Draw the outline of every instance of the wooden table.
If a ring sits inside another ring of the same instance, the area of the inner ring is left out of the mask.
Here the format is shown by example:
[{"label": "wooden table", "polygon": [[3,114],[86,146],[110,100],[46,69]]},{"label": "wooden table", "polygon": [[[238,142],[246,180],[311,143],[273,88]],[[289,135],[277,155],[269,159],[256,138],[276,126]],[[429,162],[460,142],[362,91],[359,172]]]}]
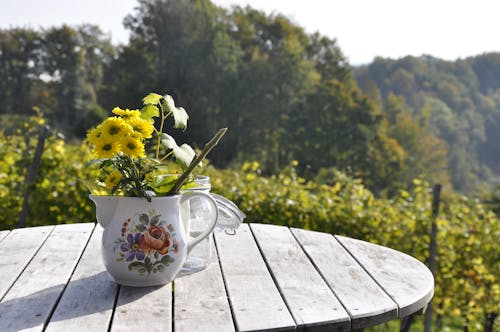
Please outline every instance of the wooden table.
[{"label": "wooden table", "polygon": [[24,330],[41,331],[215,331],[344,331],[360,329],[409,315],[424,308],[433,295],[433,278],[429,270],[416,259],[392,249],[345,237],[278,226],[258,224],[243,224],[234,237],[218,231],[215,235],[214,258],[207,270],[177,279],[173,283],[162,287],[134,288],[116,285],[102,265],[100,251],[101,227],[91,223],[77,224],[28,228],[0,232],[0,332]]}]

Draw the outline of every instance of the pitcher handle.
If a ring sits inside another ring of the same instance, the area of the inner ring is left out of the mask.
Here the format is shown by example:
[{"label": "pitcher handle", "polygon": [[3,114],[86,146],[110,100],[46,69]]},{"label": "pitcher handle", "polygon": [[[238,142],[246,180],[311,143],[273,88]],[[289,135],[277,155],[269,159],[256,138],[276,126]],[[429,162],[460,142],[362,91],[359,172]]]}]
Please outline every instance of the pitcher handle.
[{"label": "pitcher handle", "polygon": [[[183,192],[180,201],[181,206],[184,202],[196,197],[198,197],[207,201],[210,205],[210,223],[207,229],[203,231],[200,235],[193,239],[189,241],[187,248],[188,255],[193,248],[193,247],[205,238],[212,232],[216,225],[218,217],[218,210],[216,202],[209,194],[202,192],[198,192],[191,191],[187,192]],[[189,234],[186,235],[189,237]]]}]

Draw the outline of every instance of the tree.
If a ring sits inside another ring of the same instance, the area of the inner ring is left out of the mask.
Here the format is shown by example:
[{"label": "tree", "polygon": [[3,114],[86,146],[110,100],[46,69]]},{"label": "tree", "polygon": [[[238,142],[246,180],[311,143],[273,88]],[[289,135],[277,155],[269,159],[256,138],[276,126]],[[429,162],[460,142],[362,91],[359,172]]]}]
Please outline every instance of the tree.
[{"label": "tree", "polygon": [[59,123],[63,128],[76,135],[83,136],[88,126],[93,124],[106,114],[97,101],[98,93],[102,86],[103,72],[104,66],[110,61],[114,51],[111,46],[109,38],[105,37],[97,26],[83,25],[76,29],[64,25],[60,28],[51,28],[44,32],[43,47],[43,61],[50,88],[57,99],[57,108],[49,117],[55,123]]},{"label": "tree", "polygon": [[40,73],[41,51],[40,47],[41,39],[40,33],[31,29],[15,28],[8,30],[0,30],[0,78],[0,98],[2,101],[0,104],[0,114],[10,113],[27,115],[31,113],[32,101],[30,98],[30,92],[34,85],[38,84]]},{"label": "tree", "polygon": [[[448,186],[450,182],[447,167],[448,150],[445,142],[432,134],[425,126],[425,121],[420,121],[412,116],[412,111],[405,104],[405,99],[389,93],[384,109],[388,117],[387,132],[398,141],[401,146],[405,151],[406,157],[404,161],[405,167],[404,176],[400,179],[402,188],[407,188],[415,178],[425,178],[428,182],[437,183]],[[421,111],[425,114],[428,111]]]},{"label": "tree", "polygon": [[235,9],[232,16],[236,26],[233,33],[233,38],[239,41],[241,49],[244,53],[240,71],[240,79],[237,86],[237,92],[241,103],[242,125],[242,137],[239,143],[239,147],[252,147],[248,152],[262,162],[265,172],[274,172],[280,169],[292,159],[291,146],[297,142],[292,142],[293,135],[289,130],[289,124],[294,109],[301,106],[303,99],[309,91],[315,89],[319,76],[307,54],[308,38],[303,29],[293,25],[288,19],[280,15],[267,15],[248,7]]},{"label": "tree", "polygon": [[125,25],[132,33],[131,42],[142,46],[140,55],[142,63],[147,63],[147,70],[135,78],[139,80],[147,80],[155,91],[171,94],[179,104],[189,110],[193,119],[185,133],[178,132],[173,135],[182,140],[189,136],[193,145],[200,145],[211,137],[218,127],[230,127],[230,132],[221,145],[221,150],[211,156],[220,163],[228,162],[226,155],[233,155],[236,144],[228,145],[228,140],[237,139],[231,133],[235,129],[235,123],[228,124],[227,121],[234,121],[237,104],[232,90],[237,79],[238,65],[240,54],[239,45],[227,34],[231,27],[225,11],[216,7],[208,0],[189,1],[185,0],[176,1],[170,0],[141,0],[136,12],[126,18]]}]

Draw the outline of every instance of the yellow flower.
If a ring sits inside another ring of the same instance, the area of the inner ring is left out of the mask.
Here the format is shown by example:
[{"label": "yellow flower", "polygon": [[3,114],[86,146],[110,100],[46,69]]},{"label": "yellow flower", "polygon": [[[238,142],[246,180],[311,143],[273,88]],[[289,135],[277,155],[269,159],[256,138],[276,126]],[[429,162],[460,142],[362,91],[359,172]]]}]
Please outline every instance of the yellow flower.
[{"label": "yellow flower", "polygon": [[118,154],[120,150],[120,144],[115,140],[111,137],[102,137],[95,143],[93,152],[96,157],[99,158],[111,158]]},{"label": "yellow flower", "polygon": [[131,136],[127,136],[122,139],[121,144],[121,150],[124,154],[129,156],[133,158],[135,157],[140,158],[144,158],[145,156],[145,152],[144,145],[139,138]]},{"label": "yellow flower", "polygon": [[135,133],[139,134],[140,138],[151,138],[154,130],[155,129],[153,123],[150,122],[145,120],[138,117],[128,118],[127,122],[131,128],[132,128]]},{"label": "yellow flower", "polygon": [[109,174],[105,180],[105,184],[107,189],[111,189],[115,187],[118,184],[122,177],[122,174],[117,170],[116,170]]},{"label": "yellow flower", "polygon": [[116,139],[120,138],[120,137],[132,134],[132,130],[130,126],[129,126],[124,119],[117,117],[109,117],[98,126],[101,127],[103,137],[111,138]]},{"label": "yellow flower", "polygon": [[91,144],[96,145],[102,135],[102,127],[101,129],[99,125],[98,127],[94,128],[93,129],[88,131],[87,135],[87,139]]},{"label": "yellow flower", "polygon": [[131,110],[127,109],[123,110],[121,108],[117,107],[115,107],[112,111],[112,113],[117,115],[121,116],[126,119],[130,118],[139,117],[141,113],[140,112],[139,110]]}]

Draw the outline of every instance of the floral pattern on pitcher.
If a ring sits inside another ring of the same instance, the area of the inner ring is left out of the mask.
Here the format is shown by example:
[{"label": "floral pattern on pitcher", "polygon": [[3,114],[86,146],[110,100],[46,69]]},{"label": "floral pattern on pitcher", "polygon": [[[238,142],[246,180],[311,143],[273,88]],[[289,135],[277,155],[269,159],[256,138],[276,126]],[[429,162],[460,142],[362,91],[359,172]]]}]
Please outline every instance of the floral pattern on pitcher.
[{"label": "floral pattern on pitcher", "polygon": [[122,224],[121,235],[115,242],[115,252],[118,251],[118,255],[117,262],[127,263],[130,271],[135,270],[142,275],[149,275],[152,273],[163,272],[167,266],[176,260],[169,254],[178,253],[179,249],[174,226],[161,219],[161,215],[150,211],[149,215],[147,214],[138,214],[134,222],[130,217]]}]

